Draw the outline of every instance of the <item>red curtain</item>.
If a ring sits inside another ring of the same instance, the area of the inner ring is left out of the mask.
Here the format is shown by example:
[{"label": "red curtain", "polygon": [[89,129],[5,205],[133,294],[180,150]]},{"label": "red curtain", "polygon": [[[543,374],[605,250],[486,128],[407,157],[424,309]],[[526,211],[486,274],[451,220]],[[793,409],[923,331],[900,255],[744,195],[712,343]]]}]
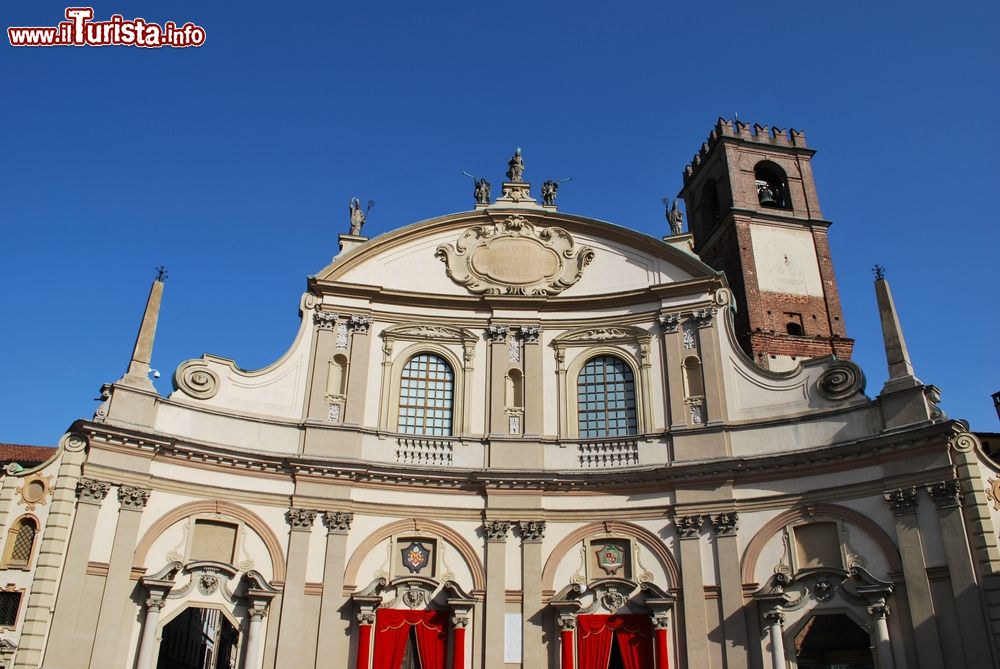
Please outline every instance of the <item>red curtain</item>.
[{"label": "red curtain", "polygon": [[609,661],[613,636],[617,641],[626,669],[654,669],[652,626],[649,616],[641,615],[583,615],[577,617],[578,637],[578,659],[579,669],[607,669]]},{"label": "red curtain", "polygon": [[447,620],[448,612],[435,610],[409,610],[377,609],[373,669],[398,669],[405,653],[406,645],[411,627],[415,630],[418,651],[423,669],[445,669]]}]

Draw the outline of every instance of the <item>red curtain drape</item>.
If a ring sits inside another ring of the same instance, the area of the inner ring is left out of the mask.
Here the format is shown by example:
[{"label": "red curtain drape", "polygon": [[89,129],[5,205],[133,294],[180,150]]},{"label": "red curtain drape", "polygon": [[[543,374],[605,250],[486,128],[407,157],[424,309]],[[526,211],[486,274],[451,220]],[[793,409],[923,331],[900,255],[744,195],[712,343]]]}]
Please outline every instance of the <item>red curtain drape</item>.
[{"label": "red curtain drape", "polygon": [[375,647],[373,669],[398,669],[402,661],[410,629],[414,628],[422,669],[445,669],[447,622],[448,611],[378,609],[376,615]]},{"label": "red curtain drape", "polygon": [[626,669],[654,669],[652,624],[648,615],[584,615],[577,618],[578,636],[578,659],[579,669],[607,669],[610,658],[611,645],[613,636],[617,641]]}]

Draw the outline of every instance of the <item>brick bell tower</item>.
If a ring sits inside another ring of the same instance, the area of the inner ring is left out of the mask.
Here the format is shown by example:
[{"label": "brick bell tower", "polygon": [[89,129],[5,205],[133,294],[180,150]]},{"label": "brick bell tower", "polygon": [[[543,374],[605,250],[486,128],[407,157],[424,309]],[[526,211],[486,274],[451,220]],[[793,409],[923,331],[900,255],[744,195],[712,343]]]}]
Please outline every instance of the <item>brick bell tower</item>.
[{"label": "brick bell tower", "polygon": [[684,186],[679,196],[684,199],[696,253],[709,265],[726,273],[738,307],[735,319],[736,333],[744,350],[761,366],[776,371],[794,368],[801,359],[835,354],[839,358],[850,358],[854,340],[847,338],[828,242],[829,221],[822,218],[810,164],[815,151],[806,147],[805,133],[721,119],[684,173]]}]

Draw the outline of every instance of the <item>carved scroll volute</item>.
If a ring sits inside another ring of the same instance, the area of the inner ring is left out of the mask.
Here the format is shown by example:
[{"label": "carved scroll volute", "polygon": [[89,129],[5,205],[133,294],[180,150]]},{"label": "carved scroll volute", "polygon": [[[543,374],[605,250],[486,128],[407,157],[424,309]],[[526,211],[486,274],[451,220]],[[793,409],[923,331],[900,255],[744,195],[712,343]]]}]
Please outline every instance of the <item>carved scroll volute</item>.
[{"label": "carved scroll volute", "polygon": [[514,215],[490,225],[475,226],[466,230],[453,245],[443,244],[436,249],[436,256],[444,262],[449,277],[475,294],[518,295],[540,296],[558,294],[581,279],[583,269],[594,259],[594,252],[590,247],[578,246],[567,231],[559,227],[537,228],[522,217]]}]

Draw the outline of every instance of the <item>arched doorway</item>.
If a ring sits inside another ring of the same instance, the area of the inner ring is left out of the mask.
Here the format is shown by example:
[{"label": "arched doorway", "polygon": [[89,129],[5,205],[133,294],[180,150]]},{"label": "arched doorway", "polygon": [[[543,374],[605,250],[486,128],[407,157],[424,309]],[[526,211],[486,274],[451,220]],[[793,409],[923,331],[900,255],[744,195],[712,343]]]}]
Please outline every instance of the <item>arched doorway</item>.
[{"label": "arched doorway", "polygon": [[235,627],[219,609],[190,607],[171,620],[164,628],[157,661],[156,669],[236,669],[238,660],[238,650],[239,634]]},{"label": "arched doorway", "polygon": [[798,669],[874,669],[874,663],[869,632],[863,629],[844,613],[815,615],[808,620],[795,637],[794,642]]}]

